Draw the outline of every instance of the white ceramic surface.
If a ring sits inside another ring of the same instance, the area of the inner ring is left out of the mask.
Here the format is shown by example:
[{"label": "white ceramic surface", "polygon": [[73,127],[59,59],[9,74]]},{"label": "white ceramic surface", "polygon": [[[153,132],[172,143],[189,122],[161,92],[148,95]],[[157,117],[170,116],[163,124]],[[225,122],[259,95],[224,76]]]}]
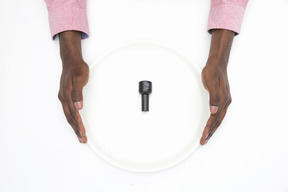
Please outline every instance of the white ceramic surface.
[{"label": "white ceramic surface", "polygon": [[[200,138],[207,119],[209,115],[208,106],[208,93],[204,89],[201,82],[200,69],[195,63],[190,61],[182,55],[169,47],[156,43],[145,41],[137,41],[118,46],[107,52],[94,63],[92,65],[90,69],[90,80],[84,91],[84,108],[82,114],[87,131],[88,143],[97,154],[110,163],[122,169],[139,172],[149,172],[163,170],[175,165],[182,161],[192,153],[199,145]],[[141,112],[141,96],[138,91],[138,83],[143,80],[148,80],[152,82],[152,93],[150,96],[150,112]]]}]

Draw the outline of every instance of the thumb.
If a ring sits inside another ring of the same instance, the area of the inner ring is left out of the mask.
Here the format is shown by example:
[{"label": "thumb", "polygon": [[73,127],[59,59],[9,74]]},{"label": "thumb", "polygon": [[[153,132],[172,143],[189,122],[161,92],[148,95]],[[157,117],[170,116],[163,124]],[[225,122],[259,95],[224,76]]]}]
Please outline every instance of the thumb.
[{"label": "thumb", "polygon": [[216,114],[218,110],[218,106],[216,106],[210,105],[210,110],[211,114]]},{"label": "thumb", "polygon": [[212,89],[210,86],[209,92],[210,102],[209,100],[210,106],[210,110],[211,114],[215,114],[217,113],[220,100],[220,96],[219,92],[217,88],[217,86],[213,86]]},{"label": "thumb", "polygon": [[73,102],[75,107],[77,110],[81,110],[83,107],[83,96],[82,92],[84,85],[84,84],[81,80],[80,78],[73,78],[73,86],[71,94],[71,98]]}]

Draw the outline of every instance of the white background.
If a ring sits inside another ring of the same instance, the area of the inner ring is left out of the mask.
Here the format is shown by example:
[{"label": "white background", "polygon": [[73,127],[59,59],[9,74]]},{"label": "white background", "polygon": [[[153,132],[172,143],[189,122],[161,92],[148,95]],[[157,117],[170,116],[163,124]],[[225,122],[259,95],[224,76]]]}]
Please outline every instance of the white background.
[{"label": "white background", "polygon": [[[37,0],[24,1],[18,0],[0,0],[0,99],[1,103],[0,120],[0,191],[10,192],[23,191],[28,192],[49,191],[94,191],[109,192],[113,191],[134,192],[154,192],[223,191],[273,191],[281,192],[288,191],[288,127],[287,123],[288,97],[288,61],[287,56],[288,44],[288,0],[269,1],[265,0],[251,0],[248,5],[241,33],[235,38],[229,64],[229,76],[233,102],[222,125],[206,146],[201,147],[180,165],[162,172],[147,174],[140,174],[123,171],[111,166],[94,154],[87,145],[80,145],[64,117],[60,103],[57,99],[59,79],[61,72],[61,61],[59,57],[58,41],[52,41],[50,37],[45,1]],[[90,38],[83,41],[83,53],[86,60],[90,65],[102,52],[116,44],[131,40],[146,39],[160,41],[173,47],[199,63],[202,68],[205,64],[209,48],[210,36],[206,31],[210,0],[89,0],[88,5],[88,16],[91,34]]]}]

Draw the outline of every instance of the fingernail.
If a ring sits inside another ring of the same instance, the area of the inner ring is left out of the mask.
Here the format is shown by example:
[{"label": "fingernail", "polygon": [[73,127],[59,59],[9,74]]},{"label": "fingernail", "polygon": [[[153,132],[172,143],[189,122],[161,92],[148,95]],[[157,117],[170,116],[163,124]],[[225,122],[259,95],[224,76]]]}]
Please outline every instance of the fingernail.
[{"label": "fingernail", "polygon": [[77,110],[83,109],[82,108],[82,104],[79,100],[78,102],[75,102],[74,105]]},{"label": "fingernail", "polygon": [[210,108],[210,112],[213,114],[217,113],[218,107],[216,106],[211,106]]},{"label": "fingernail", "polygon": [[85,135],[83,138],[83,142],[84,144],[87,143],[87,137]]},{"label": "fingernail", "polygon": [[83,142],[82,138],[78,137],[79,142],[82,143],[83,143]]},{"label": "fingernail", "polygon": [[200,142],[201,145],[205,145],[208,141],[209,140],[201,138],[200,141]]},{"label": "fingernail", "polygon": [[209,139],[205,139],[204,142],[203,146],[204,145],[207,144],[208,140]]},{"label": "fingernail", "polygon": [[203,145],[204,145],[208,142],[204,139],[202,137],[200,140],[200,144]]}]

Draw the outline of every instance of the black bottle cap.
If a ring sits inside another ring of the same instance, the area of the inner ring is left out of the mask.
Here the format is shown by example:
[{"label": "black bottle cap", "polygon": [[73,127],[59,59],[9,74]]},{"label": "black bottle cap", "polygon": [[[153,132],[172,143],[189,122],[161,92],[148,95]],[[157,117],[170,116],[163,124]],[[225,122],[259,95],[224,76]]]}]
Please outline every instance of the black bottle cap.
[{"label": "black bottle cap", "polygon": [[148,81],[140,81],[139,84],[139,92],[142,96],[142,111],[149,111],[149,94],[151,94],[152,90],[152,82]]}]

